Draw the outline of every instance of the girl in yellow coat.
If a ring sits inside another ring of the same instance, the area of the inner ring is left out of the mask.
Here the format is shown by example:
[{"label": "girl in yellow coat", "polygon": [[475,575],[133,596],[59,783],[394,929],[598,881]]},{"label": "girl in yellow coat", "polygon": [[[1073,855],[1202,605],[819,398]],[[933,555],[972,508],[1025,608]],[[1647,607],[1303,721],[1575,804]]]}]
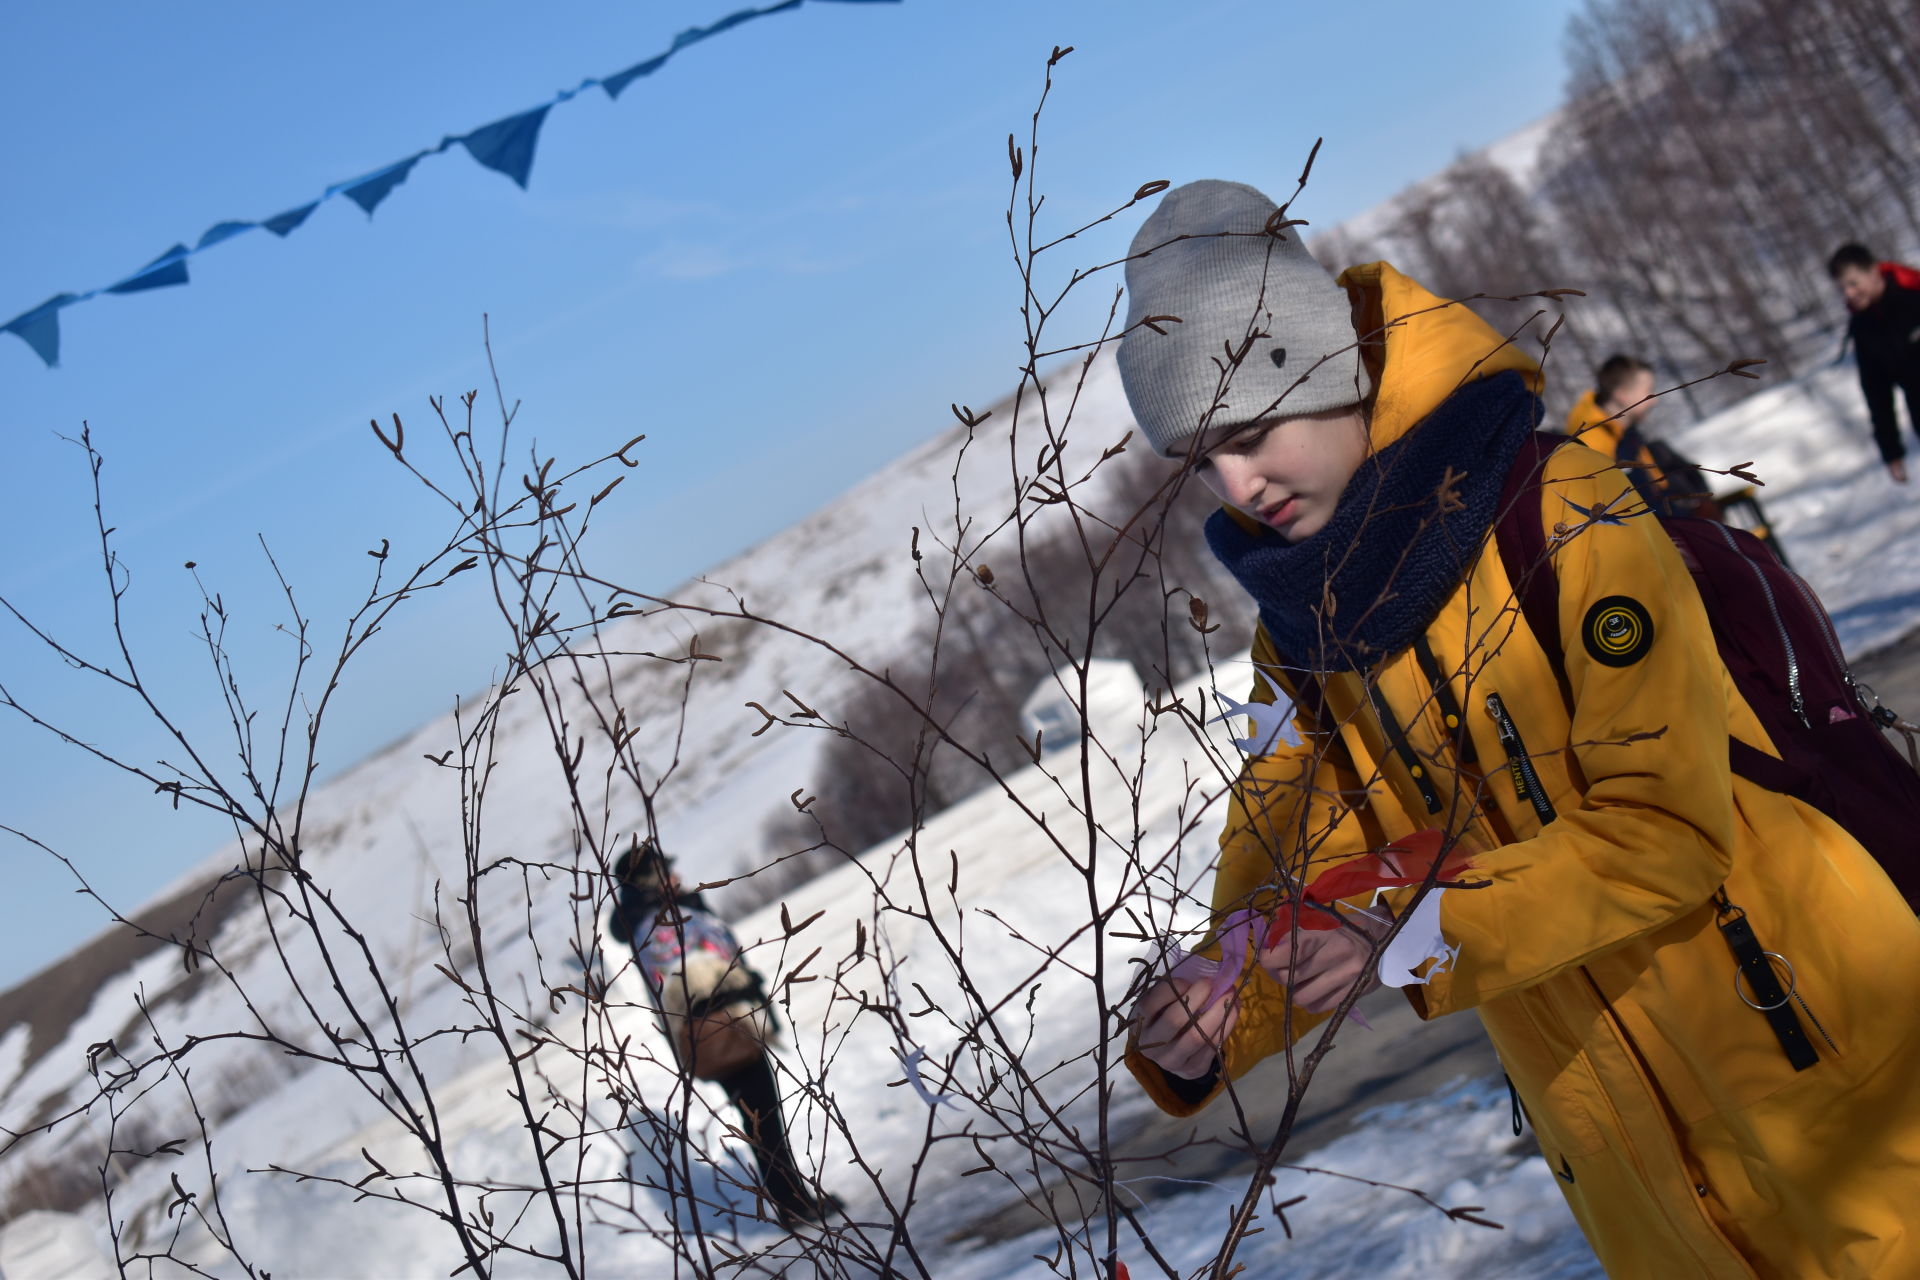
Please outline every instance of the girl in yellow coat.
[{"label": "girl in yellow coat", "polygon": [[[1624,1277],[1920,1277],[1920,1131],[1920,925],[1874,861],[1841,827],[1811,807],[1729,773],[1728,735],[1770,752],[1773,745],[1725,671],[1686,566],[1611,461],[1575,443],[1551,453],[1536,496],[1559,587],[1561,653],[1549,657],[1526,625],[1490,533],[1508,470],[1539,417],[1537,366],[1476,317],[1378,262],[1329,279],[1256,190],[1202,181],[1169,192],[1134,242],[1121,372],[1140,427],[1163,456],[1184,459],[1227,505],[1208,525],[1209,542],[1260,607],[1255,698],[1294,697],[1300,742],[1251,759],[1234,790],[1212,897],[1216,928],[1247,908],[1262,914],[1328,868],[1431,828],[1472,861],[1453,887],[1350,902],[1341,927],[1254,931],[1250,957],[1231,995],[1179,970],[1151,987],[1138,1008],[1128,1065],[1159,1106],[1189,1115],[1366,984],[1399,984],[1424,1018],[1476,1007],[1534,1124],[1548,1164],[1609,1275]],[[1381,964],[1371,957],[1395,910],[1409,916]],[[1741,971],[1733,944],[1745,937],[1754,968]]]}]

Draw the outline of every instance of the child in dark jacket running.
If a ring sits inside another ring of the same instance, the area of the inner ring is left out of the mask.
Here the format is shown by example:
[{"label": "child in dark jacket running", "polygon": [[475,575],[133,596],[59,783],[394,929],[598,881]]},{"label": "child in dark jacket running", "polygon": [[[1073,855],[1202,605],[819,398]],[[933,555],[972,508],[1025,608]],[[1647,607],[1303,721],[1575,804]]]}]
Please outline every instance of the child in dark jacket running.
[{"label": "child in dark jacket running", "polygon": [[[1191,468],[1225,504],[1207,523],[1208,542],[1259,607],[1254,701],[1293,698],[1298,745],[1275,743],[1247,762],[1233,790],[1212,895],[1214,940],[1142,994],[1127,1063],[1162,1108],[1190,1115],[1355,994],[1382,983],[1401,987],[1424,1019],[1476,1008],[1527,1110],[1556,1181],[1608,1272],[1619,1277],[1883,1277],[1920,1275],[1920,1016],[1920,924],[1868,851],[1815,807],[1730,772],[1730,738],[1767,752],[1771,741],[1726,671],[1688,567],[1611,460],[1573,441],[1548,453],[1532,501],[1560,592],[1554,652],[1520,618],[1514,583],[1490,542],[1508,477],[1540,418],[1538,365],[1465,307],[1439,298],[1383,262],[1328,278],[1265,196],[1240,184],[1207,181],[1170,190],[1133,242],[1120,370],[1139,427],[1158,452]],[[1451,886],[1414,893],[1433,866]]]}]

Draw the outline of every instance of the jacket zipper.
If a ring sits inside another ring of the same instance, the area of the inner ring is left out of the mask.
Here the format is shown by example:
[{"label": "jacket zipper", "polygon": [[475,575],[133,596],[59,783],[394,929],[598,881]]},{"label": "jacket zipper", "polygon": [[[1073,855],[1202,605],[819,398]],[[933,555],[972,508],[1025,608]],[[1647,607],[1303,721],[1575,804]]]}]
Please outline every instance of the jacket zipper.
[{"label": "jacket zipper", "polygon": [[1469,810],[1468,821],[1490,848],[1507,843],[1511,835],[1504,837],[1495,830],[1492,816],[1499,810],[1478,792],[1478,785],[1485,777],[1478,768],[1477,749],[1467,725],[1464,710],[1426,636],[1422,634],[1414,641],[1414,652],[1419,666],[1430,686],[1445,729],[1442,736],[1452,749],[1455,776],[1464,776],[1469,769],[1476,780],[1476,796]]},{"label": "jacket zipper", "polygon": [[[1660,1133],[1629,1133],[1629,1155],[1645,1171],[1652,1173],[1651,1159],[1632,1148],[1633,1139],[1641,1138],[1650,1149],[1655,1140],[1663,1141],[1676,1168],[1671,1171],[1680,1175],[1693,1194],[1684,1198],[1698,1216],[1695,1220],[1705,1227],[1707,1234],[1730,1252],[1734,1246],[1705,1204],[1712,1191],[1690,1159],[1671,1101],[1635,1039],[1586,965],[1578,970],[1587,994],[1623,1052],[1630,1071],[1650,1104],[1657,1109],[1661,1118]],[[1688,1235],[1688,1226],[1678,1208],[1681,1197],[1659,1196],[1661,1204],[1675,1211],[1666,1213],[1668,1224],[1676,1231]],[[1744,1266],[1743,1273],[1757,1280],[1758,1273]]]},{"label": "jacket zipper", "polygon": [[1495,724],[1498,737],[1508,754],[1510,772],[1516,791],[1520,798],[1530,803],[1543,826],[1554,821],[1557,815],[1536,772],[1515,724],[1498,692],[1488,692],[1485,706]]},{"label": "jacket zipper", "polygon": [[1716,523],[1715,527],[1727,544],[1748,566],[1758,583],[1783,646],[1786,657],[1791,709],[1804,727],[1810,724],[1806,715],[1800,680],[1800,668],[1796,654],[1773,592],[1762,569],[1743,555],[1725,526]]}]

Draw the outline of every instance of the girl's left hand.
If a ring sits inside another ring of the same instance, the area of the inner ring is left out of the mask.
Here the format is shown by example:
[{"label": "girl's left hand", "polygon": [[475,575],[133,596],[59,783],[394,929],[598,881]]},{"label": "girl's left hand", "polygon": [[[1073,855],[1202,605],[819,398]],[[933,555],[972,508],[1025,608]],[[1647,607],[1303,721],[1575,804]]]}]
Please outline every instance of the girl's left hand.
[{"label": "girl's left hand", "polygon": [[1170,975],[1160,978],[1143,995],[1134,1013],[1139,1052],[1169,1073],[1190,1080],[1203,1078],[1215,1065],[1239,1018],[1239,1000],[1232,994],[1210,1006],[1206,1003],[1212,978],[1186,978]]}]

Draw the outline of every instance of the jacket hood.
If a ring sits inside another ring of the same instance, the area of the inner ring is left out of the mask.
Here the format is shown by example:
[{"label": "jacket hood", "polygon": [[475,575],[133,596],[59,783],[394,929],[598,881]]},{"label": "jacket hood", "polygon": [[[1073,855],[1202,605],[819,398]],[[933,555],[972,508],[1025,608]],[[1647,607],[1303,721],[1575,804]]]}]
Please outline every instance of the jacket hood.
[{"label": "jacket hood", "polygon": [[1566,434],[1571,437],[1578,436],[1583,429],[1600,421],[1607,416],[1600,410],[1594,389],[1588,389],[1582,393],[1569,412],[1566,421]]},{"label": "jacket hood", "polygon": [[1568,414],[1565,429],[1566,434],[1611,457],[1617,452],[1627,426],[1618,415],[1610,415],[1599,406],[1594,389],[1589,389],[1583,393]]},{"label": "jacket hood", "polygon": [[1878,264],[1878,269],[1891,283],[1908,290],[1920,291],[1920,270],[1896,261],[1883,261]]},{"label": "jacket hood", "polygon": [[1463,385],[1507,371],[1518,371],[1537,395],[1544,385],[1539,364],[1462,303],[1441,298],[1384,261],[1351,266],[1337,278],[1349,293],[1362,352],[1377,389],[1371,408],[1370,442],[1375,453],[1400,439]]}]

